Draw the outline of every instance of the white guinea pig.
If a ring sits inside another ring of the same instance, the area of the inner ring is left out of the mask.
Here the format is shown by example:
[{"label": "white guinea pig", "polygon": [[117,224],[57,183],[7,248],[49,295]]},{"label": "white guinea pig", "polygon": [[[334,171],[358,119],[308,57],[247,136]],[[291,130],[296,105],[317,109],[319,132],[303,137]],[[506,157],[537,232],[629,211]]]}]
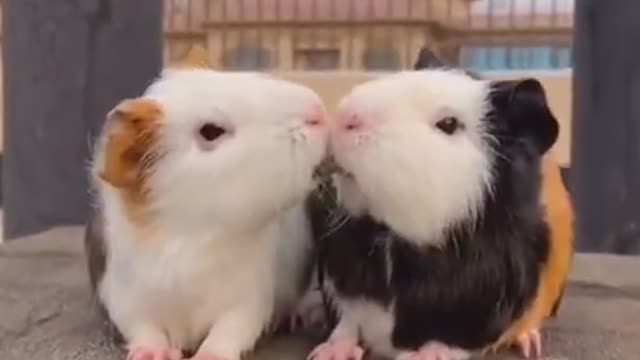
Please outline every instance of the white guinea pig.
[{"label": "white guinea pig", "polygon": [[[348,216],[319,243],[319,255],[327,284],[339,314],[339,320],[329,339],[311,354],[313,360],[360,359],[364,349],[399,360],[466,360],[474,350],[482,352],[500,343],[518,338],[539,348],[538,320],[546,316],[548,310],[534,306],[539,289],[548,290],[549,305],[555,301],[565,272],[552,270],[565,268],[567,257],[554,250],[541,201],[541,159],[558,137],[558,124],[547,104],[542,86],[537,80],[491,81],[477,79],[457,70],[433,69],[403,72],[379,78],[355,87],[340,103],[330,137],[330,149],[341,171],[335,177],[338,205]],[[325,219],[315,217],[316,228],[329,228]]]},{"label": "white guinea pig", "polygon": [[262,333],[294,306],[303,289],[301,283],[308,272],[312,242],[303,202],[314,186],[313,171],[325,156],[327,134],[324,106],[320,98],[308,88],[263,74],[219,72],[202,68],[167,69],[140,97],[123,101],[111,111],[95,149],[91,172],[97,195],[100,225],[93,228],[103,240],[106,262],[99,265],[99,257],[89,257],[94,262],[92,276],[101,303],[126,342],[130,360],[165,360],[182,359],[182,350],[195,352],[194,360],[238,360],[244,352],[251,350]]}]

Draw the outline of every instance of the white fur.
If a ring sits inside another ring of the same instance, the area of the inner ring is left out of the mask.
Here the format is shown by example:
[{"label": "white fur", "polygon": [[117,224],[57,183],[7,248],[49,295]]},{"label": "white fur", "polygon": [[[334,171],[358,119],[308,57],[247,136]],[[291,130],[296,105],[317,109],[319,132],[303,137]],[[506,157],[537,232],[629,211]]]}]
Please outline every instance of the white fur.
[{"label": "white fur", "polygon": [[[356,342],[360,341],[365,344],[370,351],[378,356],[396,360],[417,359],[422,359],[416,356],[418,352],[411,352],[394,347],[391,340],[395,320],[390,309],[394,307],[393,302],[387,309],[376,303],[364,300],[352,300],[338,299],[340,319],[338,324],[331,334],[332,340],[345,339],[352,339]],[[419,352],[429,352],[433,354],[447,354],[441,359],[456,360],[465,360],[471,357],[471,353],[461,348],[451,347],[436,341],[430,341]],[[435,355],[424,359],[436,359]]]},{"label": "white fur", "polygon": [[[424,70],[403,72],[375,79],[356,87],[340,102],[337,117],[355,113],[368,120],[363,128],[356,132],[348,132],[336,125],[331,132],[331,148],[337,161],[355,180],[339,175],[336,182],[341,202],[354,214],[367,212],[391,226],[395,231],[416,243],[438,245],[442,240],[441,232],[450,224],[458,220],[475,216],[491,181],[491,164],[493,156],[487,144],[491,139],[481,120],[488,110],[487,98],[489,87],[487,82],[473,79],[461,72],[450,70]],[[436,128],[435,123],[447,116],[454,116],[464,124],[464,129],[450,136]]]},{"label": "white fur", "polygon": [[[273,317],[287,310],[299,295],[299,278],[311,244],[309,228],[303,210],[302,201],[312,187],[312,171],[325,155],[326,133],[322,127],[306,128],[302,122],[311,107],[322,104],[317,95],[307,88],[263,75],[242,73],[222,73],[201,69],[166,71],[142,96],[157,100],[164,114],[157,149],[164,154],[149,173],[151,225],[143,229],[126,216],[118,191],[95,176],[104,162],[104,138],[100,140],[96,149],[93,172],[106,223],[107,266],[99,294],[115,323],[132,346],[194,348],[205,338],[199,351],[231,360],[237,360],[242,352],[249,350]],[[232,134],[211,151],[203,151],[197,146],[196,135],[200,123],[211,121],[228,129]]]}]

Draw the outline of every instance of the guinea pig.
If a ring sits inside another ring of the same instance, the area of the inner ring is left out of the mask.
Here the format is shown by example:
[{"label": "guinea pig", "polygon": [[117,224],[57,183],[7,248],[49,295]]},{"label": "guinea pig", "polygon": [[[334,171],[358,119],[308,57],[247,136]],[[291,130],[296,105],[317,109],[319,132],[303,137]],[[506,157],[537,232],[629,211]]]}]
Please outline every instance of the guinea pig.
[{"label": "guinea pig", "polygon": [[544,89],[537,80],[492,81],[479,79],[458,69],[424,69],[383,76],[355,87],[339,104],[330,132],[329,147],[339,169],[332,182],[336,192],[337,212],[343,219],[338,226],[330,226],[331,217],[316,214],[313,227],[331,229],[318,244],[324,282],[337,313],[337,323],[327,340],[312,351],[309,358],[317,360],[360,359],[366,350],[374,354],[399,360],[465,360],[475,352],[484,353],[506,343],[540,346],[538,328],[543,319],[551,314],[560,297],[566,276],[568,256],[554,249],[552,225],[543,205],[554,193],[542,194],[542,166],[544,156],[558,138],[559,126],[547,103]]},{"label": "guinea pig", "polygon": [[[556,315],[560,306],[570,266],[572,261],[575,236],[574,231],[574,214],[570,197],[561,175],[561,168],[552,151],[547,151],[542,160],[542,200],[544,215],[550,229],[550,244],[549,255],[542,272],[536,295],[531,304],[519,319],[501,336],[500,340],[493,345],[492,349],[496,350],[501,345],[516,345],[520,350],[523,356],[527,358],[532,354],[540,356],[542,351],[541,337],[538,330],[546,317]],[[423,49],[418,56],[414,70],[452,67],[433,53]],[[467,69],[460,69],[473,78],[481,80],[482,75]],[[424,60],[429,57],[429,61]]]},{"label": "guinea pig", "polygon": [[201,67],[181,66],[165,70],[139,97],[123,100],[110,112],[94,149],[91,170],[98,210],[87,231],[90,277],[100,303],[127,345],[129,360],[171,360],[184,358],[183,352],[193,352],[196,360],[237,360],[254,346],[259,337],[294,308],[304,290],[313,246],[304,201],[314,186],[314,171],[326,154],[327,126],[323,101],[309,88],[263,74],[219,72]]}]

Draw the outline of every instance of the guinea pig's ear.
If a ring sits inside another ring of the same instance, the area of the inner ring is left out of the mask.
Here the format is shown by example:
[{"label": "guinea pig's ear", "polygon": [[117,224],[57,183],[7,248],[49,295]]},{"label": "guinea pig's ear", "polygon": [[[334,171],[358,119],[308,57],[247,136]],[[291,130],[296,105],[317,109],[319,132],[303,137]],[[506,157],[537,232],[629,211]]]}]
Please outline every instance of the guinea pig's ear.
[{"label": "guinea pig's ear", "polygon": [[118,188],[126,188],[130,189],[138,186],[143,179],[145,172],[156,158],[152,153],[158,138],[158,133],[162,111],[158,103],[149,99],[138,98],[124,100],[119,104],[108,114],[105,127],[106,135],[104,153],[104,160],[102,169],[98,169],[98,176],[104,181]]},{"label": "guinea pig's ear", "polygon": [[419,70],[431,68],[439,68],[446,67],[445,62],[435,54],[432,50],[425,46],[419,51],[418,57],[414,66],[414,70]]},{"label": "guinea pig's ear", "polygon": [[208,68],[209,66],[208,55],[207,50],[203,47],[198,45],[194,45],[181,62],[173,67],[186,68]]},{"label": "guinea pig's ear", "polygon": [[529,137],[536,144],[540,154],[543,154],[551,148],[557,139],[559,134],[559,123],[552,113],[548,105],[544,88],[538,80],[531,78],[519,80],[497,81],[492,83],[492,98],[494,107],[505,110],[501,113],[507,114],[513,128],[516,132],[517,136]]}]

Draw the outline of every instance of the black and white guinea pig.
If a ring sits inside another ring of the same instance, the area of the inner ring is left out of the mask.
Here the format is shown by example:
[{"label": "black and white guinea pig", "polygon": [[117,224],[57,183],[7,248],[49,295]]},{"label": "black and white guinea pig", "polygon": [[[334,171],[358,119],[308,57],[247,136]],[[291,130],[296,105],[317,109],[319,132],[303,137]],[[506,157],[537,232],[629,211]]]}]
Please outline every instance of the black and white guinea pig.
[{"label": "black and white guinea pig", "polygon": [[251,349],[264,331],[293,308],[301,296],[309,271],[312,241],[303,201],[314,187],[313,172],[325,155],[328,132],[323,102],[313,91],[303,86],[262,74],[244,73],[225,73],[197,67],[169,68],[139,97],[122,101],[110,114],[95,148],[91,170],[96,192],[98,215],[91,223],[86,239],[91,277],[101,304],[126,343],[130,360],[182,360],[183,351],[195,352],[196,360],[239,360],[241,355]]},{"label": "black and white guinea pig", "polygon": [[[328,340],[313,351],[309,357],[316,360],[360,359],[364,349],[392,359],[449,360],[467,359],[473,351],[483,352],[508,339],[503,338],[530,308],[536,296],[544,267],[550,257],[550,231],[541,206],[541,159],[558,137],[559,126],[548,106],[543,88],[537,80],[492,81],[477,79],[459,70],[427,69],[419,71],[407,71],[378,78],[355,87],[339,104],[330,134],[330,150],[340,170],[334,177],[338,208],[333,214],[343,214],[342,220],[329,224],[332,219],[317,212],[314,218],[315,228],[329,230],[319,242],[319,254],[325,283],[338,315],[337,323]],[[536,328],[522,328],[523,333],[513,335],[535,343]]]}]

